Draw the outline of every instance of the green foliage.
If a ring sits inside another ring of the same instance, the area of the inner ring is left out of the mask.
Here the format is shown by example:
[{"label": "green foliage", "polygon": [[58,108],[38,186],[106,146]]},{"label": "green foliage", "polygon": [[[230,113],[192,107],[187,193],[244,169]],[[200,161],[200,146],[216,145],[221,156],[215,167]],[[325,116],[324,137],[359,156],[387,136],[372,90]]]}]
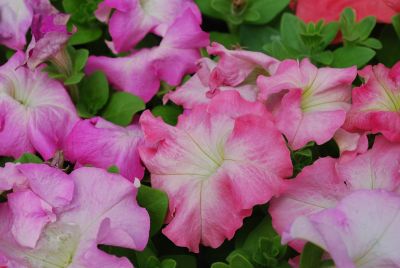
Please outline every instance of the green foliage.
[{"label": "green foliage", "polygon": [[322,20],[317,23],[305,23],[297,17],[289,13],[285,13],[282,17],[280,27],[280,38],[275,34],[273,41],[266,44],[264,47],[267,53],[282,60],[287,58],[300,59],[307,57],[316,63],[329,64],[333,61],[332,51],[325,50],[335,37],[339,28],[339,24],[335,22],[325,24]]},{"label": "green foliage", "polygon": [[167,195],[163,192],[159,190],[143,185],[139,189],[137,198],[139,203],[142,207],[146,208],[150,215],[151,221],[151,227],[150,234],[155,235],[161,228],[164,222],[165,217],[168,210],[168,199]]},{"label": "green foliage", "polygon": [[145,109],[145,104],[142,99],[136,96],[126,92],[117,92],[113,93],[102,114],[102,117],[109,121],[122,126],[128,126],[132,121],[133,117],[136,113]]},{"label": "green foliage", "polygon": [[305,245],[300,258],[300,268],[320,268],[321,266],[321,259],[324,252],[324,250],[313,244],[309,242]]},{"label": "green foliage", "polygon": [[62,0],[64,11],[72,15],[69,22],[72,31],[72,25],[76,26],[76,31],[69,41],[69,45],[74,45],[85,44],[96,40],[102,36],[102,31],[99,24],[95,18],[94,13],[98,5],[103,0],[87,0],[83,1],[79,0]]},{"label": "green foliage", "polygon": [[106,170],[110,173],[119,174],[119,172],[120,172],[118,167],[115,165],[114,165],[110,167]]},{"label": "green foliage", "polygon": [[358,46],[345,46],[335,50],[333,54],[334,55],[334,59],[331,65],[334,67],[344,68],[345,67],[349,67],[355,65],[359,68],[363,67],[363,66],[375,56],[376,52],[370,48]]},{"label": "green foliage", "polygon": [[77,104],[78,112],[81,117],[88,118],[96,115],[99,110],[102,109],[107,102],[109,97],[109,88],[106,76],[101,71],[97,71],[92,74],[84,78],[82,82],[79,86],[79,99]]},{"label": "green foliage", "polygon": [[179,106],[171,104],[172,105],[163,105],[157,106],[152,109],[152,112],[154,116],[161,116],[163,120],[167,123],[171,125],[175,125],[177,124],[178,116],[182,113],[183,109]]},{"label": "green foliage", "polygon": [[36,155],[29,153],[25,153],[19,158],[14,161],[16,163],[36,163],[38,164],[43,163],[43,160],[39,157]]},{"label": "green foliage", "polygon": [[204,14],[211,17],[224,20],[231,25],[238,25],[243,23],[258,24],[265,24],[269,22],[273,19],[289,4],[289,0],[235,0],[195,0]]}]

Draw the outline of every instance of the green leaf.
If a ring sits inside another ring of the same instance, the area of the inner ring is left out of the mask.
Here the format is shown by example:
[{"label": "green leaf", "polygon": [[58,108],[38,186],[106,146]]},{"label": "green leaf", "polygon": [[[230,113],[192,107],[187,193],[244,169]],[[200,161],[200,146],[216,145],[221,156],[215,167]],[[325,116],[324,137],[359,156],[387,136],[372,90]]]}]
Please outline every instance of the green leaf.
[{"label": "green leaf", "polygon": [[309,242],[305,246],[302,252],[300,259],[300,268],[320,268],[321,259],[324,252],[324,250],[313,244]]},{"label": "green leaf", "polygon": [[64,85],[72,85],[77,84],[82,80],[85,75],[84,73],[76,73],[70,76],[64,81]]},{"label": "green leaf", "polygon": [[398,37],[400,37],[400,14],[398,14],[392,17],[392,24]]},{"label": "green leaf", "polygon": [[212,0],[195,0],[196,3],[199,7],[202,13],[207,16],[214,18],[223,20],[224,19],[224,15],[213,8],[211,4]]},{"label": "green leaf", "polygon": [[303,51],[307,50],[300,36],[301,28],[306,26],[303,24],[305,23],[300,20],[296,16],[289,13],[286,13],[282,16],[280,30],[282,43],[286,46],[290,47],[298,51]]},{"label": "green leaf", "polygon": [[215,262],[217,263],[213,263],[211,266],[211,268],[229,268],[231,267],[227,264],[222,262]]},{"label": "green leaf", "polygon": [[177,266],[177,264],[175,260],[171,259],[166,259],[162,261],[161,264],[161,268],[176,268]]},{"label": "green leaf", "polygon": [[239,39],[236,35],[228,33],[212,32],[210,32],[210,38],[211,42],[217,42],[224,45],[225,47],[230,48],[235,45],[240,44]]},{"label": "green leaf", "polygon": [[125,92],[117,92],[112,95],[110,100],[106,106],[102,115],[105,119],[109,121],[122,126],[126,126],[130,124],[135,113],[145,109],[145,104],[142,99],[129,93]]},{"label": "green leaf", "polygon": [[265,24],[269,22],[273,19],[289,4],[290,0],[256,0],[250,5],[247,12],[252,11],[259,13],[259,17],[256,19],[254,19],[248,16],[245,16],[245,20],[254,23],[261,24]]},{"label": "green leaf", "polygon": [[195,257],[191,255],[185,255],[181,254],[183,255],[167,255],[162,257],[162,259],[166,258],[175,260],[177,264],[177,268],[197,268],[197,262],[196,257]]},{"label": "green leaf", "polygon": [[90,75],[85,77],[79,87],[79,99],[78,106],[89,113],[94,115],[106,104],[109,97],[109,88],[106,76],[102,72],[96,71]]},{"label": "green leaf", "polygon": [[29,153],[25,153],[19,158],[14,161],[14,162],[19,163],[35,163],[40,164],[38,163],[43,163],[43,160],[39,157],[33,154]]},{"label": "green leaf", "polygon": [[230,256],[230,258],[228,260],[229,263],[231,268],[252,268],[254,267],[248,259],[243,255],[239,253],[235,253],[234,255]]},{"label": "green leaf", "polygon": [[147,210],[150,215],[151,220],[151,224],[150,235],[152,236],[158,232],[161,228],[164,222],[165,217],[168,209],[168,199],[167,194],[159,190],[143,185],[141,185],[138,192],[137,199],[139,204]]},{"label": "green leaf", "polygon": [[71,45],[80,45],[92,42],[100,38],[102,34],[102,32],[101,28],[94,24],[90,25],[82,25],[74,24],[77,28],[77,32],[73,34],[69,40],[68,44]]},{"label": "green leaf", "polygon": [[172,105],[161,105],[153,108],[152,112],[154,116],[161,116],[164,121],[168,124],[172,125],[176,125],[177,123],[178,117],[181,113],[182,115],[183,110],[180,106]]},{"label": "green leaf", "polygon": [[106,170],[110,173],[120,174],[118,173],[120,172],[118,167],[115,165],[114,165],[110,167]]},{"label": "green leaf", "polygon": [[376,18],[372,16],[370,16],[363,18],[357,25],[355,30],[356,30],[359,36],[360,40],[364,40],[368,38],[374,28],[376,24]]},{"label": "green leaf", "polygon": [[334,56],[333,62],[332,62],[331,66],[340,68],[349,67],[356,65],[359,69],[365,65],[375,56],[376,52],[369,48],[357,46],[346,46],[337,49],[333,52]]},{"label": "green leaf", "polygon": [[75,50],[75,52],[72,58],[73,62],[73,72],[76,73],[80,72],[85,66],[89,55],[89,51],[86,49],[77,49],[79,50]]},{"label": "green leaf", "polygon": [[370,48],[378,50],[382,48],[382,44],[378,39],[374,38],[369,38],[359,43],[367,47],[371,47]]},{"label": "green leaf", "polygon": [[333,59],[333,55],[332,51],[324,51],[319,53],[313,54],[311,55],[311,59],[315,62],[320,63],[324,65],[329,65],[332,63]]},{"label": "green leaf", "polygon": [[243,47],[249,50],[256,51],[263,51],[263,47],[266,43],[270,43],[275,39],[280,39],[279,31],[269,26],[265,25],[260,26],[244,24],[240,26],[239,30],[240,42]]}]

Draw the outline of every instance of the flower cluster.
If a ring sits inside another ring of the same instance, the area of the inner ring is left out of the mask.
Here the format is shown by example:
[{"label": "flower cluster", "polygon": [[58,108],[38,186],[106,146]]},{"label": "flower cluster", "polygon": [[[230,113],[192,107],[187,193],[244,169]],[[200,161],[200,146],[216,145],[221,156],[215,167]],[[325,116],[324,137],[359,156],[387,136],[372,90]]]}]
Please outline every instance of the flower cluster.
[{"label": "flower cluster", "polygon": [[[380,63],[357,69],[358,62],[350,65],[337,63],[331,54],[348,49],[369,50],[359,44],[374,46],[374,39],[364,35],[349,45],[349,29],[364,24],[351,21],[342,29],[344,46],[332,51],[307,52],[304,56],[283,58],[210,41],[210,35],[201,28],[202,14],[193,0],[118,0],[90,1],[81,8],[89,11],[90,17],[80,20],[68,0],[55,7],[47,0],[0,1],[0,43],[14,51],[0,69],[0,268],[111,267],[176,267],[179,258],[170,259],[171,251],[159,260],[156,253],[157,237],[166,237],[176,246],[197,254],[205,247],[217,248],[233,238],[238,249],[225,258],[230,264],[217,263],[216,267],[280,267],[280,260],[303,268],[310,242],[323,250],[316,261],[321,263],[332,260],[337,267],[399,267],[400,223],[400,62],[390,68]],[[319,1],[313,10],[308,7],[316,1],[299,0],[291,4],[297,15],[307,21],[316,21],[315,15],[322,15],[329,21],[336,20],[346,1]],[[338,30],[338,24],[319,25],[302,23],[301,43],[315,49],[314,44],[334,40]],[[360,0],[350,4],[364,18],[376,7],[378,20],[386,22],[400,8],[396,1],[369,2],[370,7]],[[256,2],[234,1],[227,25],[234,29],[240,21],[257,21]],[[72,48],[72,44],[82,44],[79,36],[87,25],[108,29],[95,52]],[[200,7],[217,16],[223,1],[214,1],[208,6],[199,0]],[[283,53],[285,42],[299,45],[282,32],[281,37],[272,47]],[[256,219],[256,210],[262,210],[261,228],[247,223],[245,218]],[[325,16],[314,11],[328,5],[338,8]],[[262,233],[261,240],[255,232],[244,238],[235,238],[250,228]],[[281,243],[290,245],[294,252],[283,252]],[[332,64],[320,65],[322,57],[330,57]],[[349,11],[342,16],[343,21],[353,17]],[[327,27],[337,28],[326,38]],[[157,41],[147,46],[149,38]]]}]

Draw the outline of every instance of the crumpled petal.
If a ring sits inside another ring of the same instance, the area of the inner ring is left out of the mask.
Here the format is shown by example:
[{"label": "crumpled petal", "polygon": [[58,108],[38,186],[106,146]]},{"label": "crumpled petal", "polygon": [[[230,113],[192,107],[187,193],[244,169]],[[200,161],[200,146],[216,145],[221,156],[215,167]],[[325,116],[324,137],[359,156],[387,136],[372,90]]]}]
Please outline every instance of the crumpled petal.
[{"label": "crumpled petal", "polygon": [[259,76],[257,82],[260,88],[259,99],[265,102],[275,116],[278,129],[284,134],[288,140],[289,145],[294,149],[299,149],[311,141],[316,141],[318,145],[324,143],[330,140],[345,121],[346,112],[350,109],[350,102],[351,86],[352,82],[356,76],[356,67],[340,69],[336,68],[316,68],[308,59],[304,59],[300,63],[294,60],[286,60],[279,64],[279,66],[274,75],[269,77]]},{"label": "crumpled petal", "polygon": [[337,267],[355,268],[356,267],[366,268],[379,267],[396,267],[400,265],[400,257],[397,250],[400,245],[400,234],[398,231],[400,227],[400,197],[395,194],[381,190],[369,191],[364,190],[355,192],[341,200],[336,207],[308,216],[299,217],[293,224],[288,233],[284,233],[283,238],[283,242],[285,243],[294,239],[300,239],[312,242],[329,252]]},{"label": "crumpled petal", "polygon": [[[213,98],[208,106],[196,106],[190,113],[181,115],[176,127],[168,126],[160,119],[154,118],[148,110],[143,113],[140,120],[145,137],[145,145],[139,148],[141,158],[151,173],[152,186],[164,190],[169,196],[169,206],[168,225],[162,232],[177,245],[188,247],[191,251],[198,252],[200,243],[207,246],[218,247],[226,238],[231,239],[236,231],[242,224],[243,218],[250,215],[253,206],[267,202],[272,196],[281,193],[284,185],[282,179],[291,175],[292,169],[289,154],[281,135],[274,127],[269,115],[261,105],[243,100],[237,92],[225,91]],[[231,109],[233,103],[243,109]]]},{"label": "crumpled petal", "polygon": [[196,66],[195,62],[200,58],[199,48],[206,46],[209,43],[208,34],[202,31],[196,16],[191,9],[186,9],[172,24],[167,30],[164,38],[159,46],[149,49],[142,49],[126,57],[112,58],[101,56],[90,56],[85,70],[89,74],[97,70],[101,70],[106,74],[107,78],[117,89],[129,92],[140,97],[147,103],[156,93],[160,85],[160,80],[164,80],[171,85],[178,85],[181,81],[184,75],[196,71]]},{"label": "crumpled petal", "polygon": [[125,128],[118,126],[106,121],[98,117],[78,122],[68,136],[64,150],[66,158],[71,161],[77,162],[81,165],[87,164],[102,168],[107,169],[114,165],[118,167],[120,174],[131,180],[137,178],[141,179],[144,174],[144,168],[141,163],[137,147],[141,143],[143,136],[141,129],[138,125],[132,125]]},{"label": "crumpled petal", "polygon": [[358,133],[351,133],[341,128],[341,129],[337,130],[334,136],[334,140],[335,140],[339,148],[341,161],[346,161],[349,159],[353,159],[357,154],[366,152],[368,148],[368,142],[367,133],[360,134]]},{"label": "crumpled petal", "polygon": [[365,79],[365,83],[359,87],[353,89],[352,94],[352,107],[347,116],[344,128],[352,132],[359,131],[357,132],[370,131],[374,133],[380,132],[389,140],[393,142],[400,142],[400,90],[398,86],[400,82],[400,64],[398,63],[391,70],[381,64],[374,66],[368,66],[359,72],[360,76]]},{"label": "crumpled petal", "polygon": [[[99,20],[105,22],[107,21],[109,25],[109,31],[112,38],[110,45],[116,52],[123,52],[131,49],[151,31],[159,35],[164,36],[168,28],[181,13],[189,7],[195,14],[198,24],[202,23],[200,12],[197,7],[192,1],[184,0],[145,0],[147,1],[131,0],[122,1],[116,0],[106,0],[100,4],[96,13]],[[108,16],[113,8],[114,11],[108,20]]]}]

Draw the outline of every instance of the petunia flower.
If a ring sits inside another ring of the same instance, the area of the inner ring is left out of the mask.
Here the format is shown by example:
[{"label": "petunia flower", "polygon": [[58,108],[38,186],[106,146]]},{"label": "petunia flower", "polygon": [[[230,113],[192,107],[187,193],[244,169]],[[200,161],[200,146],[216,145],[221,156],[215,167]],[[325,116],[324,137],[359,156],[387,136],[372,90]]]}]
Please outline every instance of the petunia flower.
[{"label": "petunia flower", "polygon": [[126,57],[112,58],[101,56],[90,56],[86,68],[86,72],[91,73],[97,70],[103,71],[106,75],[108,79],[117,89],[129,92],[140,97],[146,102],[148,101],[155,95],[159,88],[161,79],[169,84],[175,86],[179,84],[185,74],[196,72],[196,66],[195,62],[200,58],[199,48],[207,46],[209,42],[209,38],[208,34],[202,31],[197,20],[196,16],[191,9],[186,9],[186,11],[176,19],[168,29],[164,37],[159,46],[149,49],[142,49]]},{"label": "petunia flower", "polygon": [[368,16],[375,16],[379,22],[391,23],[391,19],[396,13],[394,9],[391,9],[396,6],[389,2],[395,2],[395,0],[380,0],[376,1],[364,0],[320,0],[316,1],[312,0],[296,0],[296,15],[307,22],[311,21],[316,22],[322,19],[326,21],[326,22],[335,21],[339,19],[341,13],[345,8],[350,7],[356,11],[358,20]]},{"label": "petunia flower", "polygon": [[397,249],[400,245],[400,235],[398,231],[400,227],[400,197],[396,194],[381,190],[370,191],[366,190],[362,190],[353,193],[343,199],[333,208],[327,209],[318,213],[297,218],[288,232],[283,234],[283,242],[285,243],[294,239],[299,239],[312,242],[327,251],[335,263],[335,267],[349,268],[396,267],[400,266],[400,256]]},{"label": "petunia flower", "polygon": [[366,66],[363,70],[359,71],[359,75],[365,80],[364,84],[354,89],[352,93],[352,107],[348,114],[344,128],[352,132],[358,132],[369,131],[375,133],[381,132],[387,139],[393,142],[400,142],[400,62],[390,69],[381,64],[374,66]]},{"label": "petunia flower", "polygon": [[69,19],[69,15],[64,14],[56,12],[58,13],[53,13],[35,14],[32,24],[32,39],[26,51],[27,63],[29,68],[33,69],[40,64],[48,60],[52,60],[62,73],[66,73],[70,72],[72,67],[69,57],[66,54],[66,45],[72,33],[68,32],[66,25]]},{"label": "petunia flower", "polygon": [[131,180],[137,178],[142,179],[144,172],[144,168],[141,163],[138,151],[138,145],[142,142],[143,136],[140,126],[134,124],[125,128],[113,124],[99,117],[81,121],[76,124],[68,136],[65,144],[64,151],[66,159],[77,163],[78,166],[87,164],[106,169],[114,165],[118,167],[120,174]]},{"label": "petunia flower", "polygon": [[7,204],[12,218],[10,218],[10,229],[13,239],[20,245],[25,247],[34,248],[45,225],[55,221],[56,217],[56,211],[66,207],[72,201],[74,188],[74,183],[66,174],[59,170],[46,165],[30,164],[19,164],[7,163],[5,167],[0,169],[0,192],[13,190],[7,196]]},{"label": "petunia flower", "polygon": [[163,100],[165,102],[171,100],[177,104],[181,105],[186,109],[190,109],[199,104],[207,104],[211,98],[221,91],[232,90],[239,92],[241,96],[247,100],[252,101],[257,100],[257,95],[259,91],[256,81],[257,77],[262,74],[267,75],[273,74],[279,62],[275,59],[268,56],[262,53],[242,50],[228,50],[218,43],[214,43],[208,48],[208,52],[219,57],[218,64],[208,58],[203,58],[198,61],[198,70],[196,74],[191,77],[188,81],[176,90],[166,94]]},{"label": "petunia flower", "polygon": [[285,178],[291,176],[292,168],[289,152],[281,135],[276,129],[262,103],[245,101],[237,92],[225,91],[214,97],[208,105],[194,107],[189,113],[180,116],[176,127],[165,124],[160,118],[155,118],[149,111],[145,111],[139,119],[144,132],[145,144],[139,147],[141,158],[151,174],[152,186],[166,192],[169,197],[168,225],[163,229],[163,233],[177,245],[187,247],[194,252],[199,252],[199,244],[216,248],[226,239],[231,239],[236,231],[242,224],[243,218],[251,214],[253,206],[268,202],[272,196],[282,193]]},{"label": "petunia flower", "polygon": [[[335,206],[341,200],[352,192],[361,189],[381,189],[400,193],[400,173],[399,169],[400,157],[400,146],[390,143],[381,137],[376,140],[372,149],[355,157],[351,160],[341,161],[331,158],[323,158],[319,159],[312,165],[304,168],[300,174],[294,179],[287,182],[287,188],[284,194],[272,201],[269,209],[272,219],[274,228],[281,234],[285,231],[288,231],[295,219],[301,216],[307,216]],[[300,250],[303,244],[297,240],[290,243],[295,249]]]},{"label": "petunia flower", "polygon": [[57,81],[51,79],[43,72],[39,69],[32,71],[25,67],[20,66],[25,62],[25,55],[21,52],[17,52],[6,64],[0,67],[0,156],[10,156],[17,158],[26,152],[39,152],[46,160],[52,157],[57,150],[62,148],[65,137],[78,119],[75,109],[64,87]]},{"label": "petunia flower", "polygon": [[[152,32],[164,37],[168,29],[175,19],[180,16],[185,9],[190,8],[195,16],[198,24],[201,24],[201,14],[194,2],[190,0],[113,0],[105,0],[99,5],[95,14],[100,21],[108,22],[110,34],[112,38],[112,42],[108,42],[109,46],[116,52],[125,52],[130,50],[149,33]],[[111,11],[113,11],[110,18]]]},{"label": "petunia flower", "polygon": [[30,27],[33,16],[33,12],[32,8],[27,0],[0,0],[0,13],[1,17],[0,24],[0,43],[8,47],[16,50],[23,49],[26,43],[26,33]]},{"label": "petunia flower", "polygon": [[265,102],[268,108],[274,115],[278,129],[285,135],[291,148],[295,150],[299,149],[304,146],[310,141],[314,141],[318,144],[322,144],[330,140],[338,129],[343,125],[347,112],[350,108],[351,85],[357,74],[355,67],[339,69],[326,67],[319,69],[310,63],[309,59],[305,59],[300,62],[293,60],[286,60],[281,63],[274,75],[269,77],[261,76],[258,79],[258,84],[260,88],[259,99]]},{"label": "petunia flower", "polygon": [[360,133],[351,133],[341,128],[337,130],[333,138],[337,144],[339,149],[340,155],[340,161],[347,161],[348,159],[352,159],[358,154],[366,152],[368,149],[368,139],[366,133],[358,134]]},{"label": "petunia flower", "polygon": [[141,250],[146,246],[149,234],[149,216],[145,209],[138,206],[135,199],[137,189],[134,184],[119,175],[109,173],[105,170],[94,168],[80,168],[68,175],[75,184],[75,193],[71,204],[66,208],[56,213],[57,219],[44,228],[36,246],[32,248],[22,247],[15,242],[9,231],[10,210],[6,203],[0,204],[0,216],[4,219],[0,223],[0,255],[10,263],[15,263],[16,267],[84,267],[88,268],[107,267],[116,267],[129,268],[133,267],[127,258],[112,256],[98,249],[99,244],[109,245]]}]

